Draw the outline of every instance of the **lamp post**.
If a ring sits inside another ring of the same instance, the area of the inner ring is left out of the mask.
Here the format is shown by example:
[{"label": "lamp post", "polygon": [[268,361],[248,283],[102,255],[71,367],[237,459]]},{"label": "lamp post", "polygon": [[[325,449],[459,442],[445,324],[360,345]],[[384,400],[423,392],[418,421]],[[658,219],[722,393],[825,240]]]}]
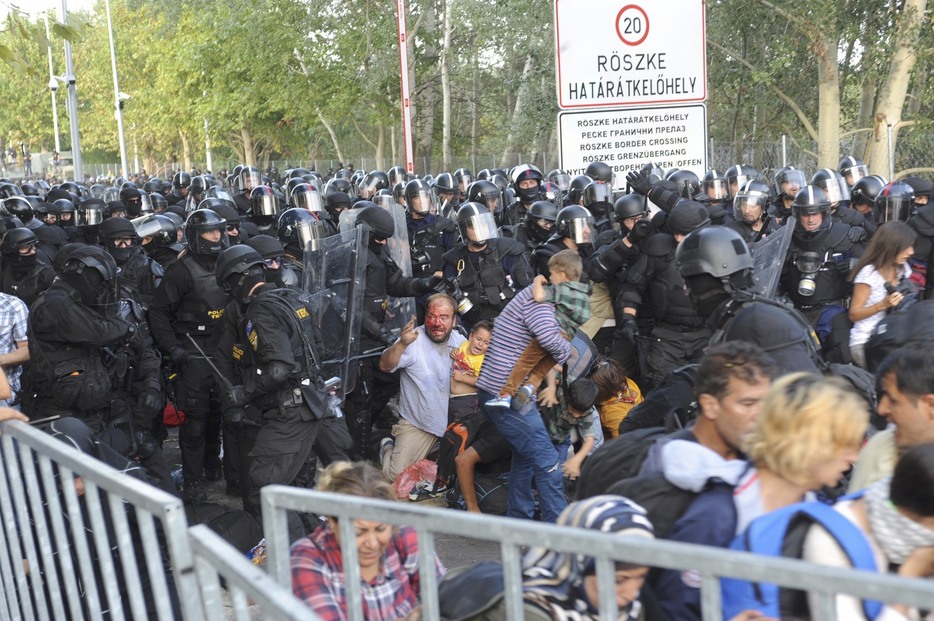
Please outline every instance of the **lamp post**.
[{"label": "lamp post", "polygon": [[119,88],[115,49],[110,6],[109,0],[105,0],[110,48],[115,100],[115,113],[118,129],[122,174],[125,178],[129,176],[127,164],[126,144],[123,126],[123,119],[122,114],[123,102],[130,97],[121,93]]},{"label": "lamp post", "polygon": [[48,51],[49,73],[50,77],[49,87],[51,95],[51,99],[53,116],[54,138],[55,152],[61,155],[61,149],[59,135],[59,123],[58,118],[56,93],[57,89],[57,82],[54,77],[53,60],[48,14],[46,12],[45,19],[46,33],[49,44],[47,49]]},{"label": "lamp post", "polygon": [[[83,172],[78,124],[78,108],[76,92],[76,78],[74,72],[73,62],[70,42],[66,38],[64,45],[66,68],[66,72],[62,79],[67,85],[67,108],[70,120],[72,151],[72,158],[74,169],[74,179],[79,182],[83,182]],[[61,0],[60,19],[64,24],[67,20],[67,0]]]}]

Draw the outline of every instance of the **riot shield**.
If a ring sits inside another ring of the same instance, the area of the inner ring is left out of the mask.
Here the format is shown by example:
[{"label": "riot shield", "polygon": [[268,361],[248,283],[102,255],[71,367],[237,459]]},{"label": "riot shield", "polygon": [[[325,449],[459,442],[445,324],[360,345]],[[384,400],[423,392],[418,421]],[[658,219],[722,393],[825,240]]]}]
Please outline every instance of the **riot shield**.
[{"label": "riot shield", "polygon": [[[405,211],[404,207],[396,202],[389,205],[380,205],[392,214],[394,222],[394,236],[387,240],[387,249],[391,258],[399,267],[405,277],[412,277],[411,259]],[[415,313],[415,302],[413,297],[398,298],[388,297],[384,326],[398,338],[402,328]],[[356,214],[361,210],[355,208],[342,211],[339,220],[339,227],[342,232],[354,228],[356,220]]]},{"label": "riot shield", "polygon": [[778,289],[778,285],[787,252],[791,244],[792,236],[796,222],[793,217],[789,217],[781,228],[759,241],[750,245],[754,266],[754,284],[753,291],[758,295],[769,298],[774,298]]},{"label": "riot shield", "polygon": [[357,365],[353,364],[358,353],[363,312],[363,296],[365,288],[366,246],[365,231],[361,228],[347,231],[321,240],[319,249],[305,251],[304,287],[323,351],[319,352],[324,380],[337,376],[343,381],[337,395],[342,397],[355,387]]}]

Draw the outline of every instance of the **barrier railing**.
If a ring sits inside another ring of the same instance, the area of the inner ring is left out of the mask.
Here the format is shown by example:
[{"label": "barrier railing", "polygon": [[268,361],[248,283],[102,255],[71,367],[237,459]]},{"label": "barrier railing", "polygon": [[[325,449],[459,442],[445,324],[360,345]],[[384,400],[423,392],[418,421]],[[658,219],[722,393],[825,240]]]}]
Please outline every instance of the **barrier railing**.
[{"label": "barrier railing", "polygon": [[250,608],[251,603],[259,608],[255,612],[263,619],[288,619],[298,621],[319,621],[320,617],[292,595],[291,589],[281,586],[262,570],[247,561],[241,554],[205,525],[190,527],[188,532],[195,560],[195,566],[201,587],[207,621],[223,621],[228,618],[226,605],[221,592],[221,578],[225,581],[230,596],[234,618],[245,621],[253,618]]},{"label": "barrier railing", "polygon": [[[0,621],[15,619],[146,619],[198,621],[227,619],[231,610],[238,621],[251,619],[250,604],[258,606],[266,619],[319,619],[311,610],[205,526],[189,528],[181,499],[117,470],[22,422],[0,422],[0,597]],[[222,598],[221,578],[230,594],[230,605]]]},{"label": "barrier railing", "polygon": [[[819,595],[819,610],[812,611],[814,619],[830,620],[835,618],[834,595],[840,593],[867,599],[929,608],[934,600],[934,584],[928,581],[815,565],[804,561],[769,557],[697,545],[609,536],[604,533],[512,519],[415,506],[385,501],[278,486],[263,488],[261,495],[264,529],[267,542],[267,569],[277,582],[287,588],[290,583],[287,511],[309,512],[338,518],[346,584],[358,584],[360,579],[353,520],[362,519],[413,527],[418,533],[423,619],[439,619],[437,585],[433,563],[434,535],[440,533],[468,536],[476,539],[500,542],[504,569],[505,595],[509,619],[522,619],[520,546],[539,546],[563,552],[592,556],[596,559],[601,619],[616,619],[613,561],[618,561],[677,570],[696,570],[702,581],[703,621],[722,620],[720,578],[736,578],[813,592]],[[348,612],[352,621],[363,620],[359,590],[347,589]]]},{"label": "barrier railing", "polygon": [[179,610],[184,620],[201,621],[200,595],[187,536],[187,522],[181,500],[116,470],[46,434],[23,423],[10,421],[0,424],[0,454],[4,476],[0,477],[0,513],[3,523],[0,533],[0,572],[2,579],[0,619],[101,618],[105,615],[112,619],[157,617],[161,621],[174,619]]}]

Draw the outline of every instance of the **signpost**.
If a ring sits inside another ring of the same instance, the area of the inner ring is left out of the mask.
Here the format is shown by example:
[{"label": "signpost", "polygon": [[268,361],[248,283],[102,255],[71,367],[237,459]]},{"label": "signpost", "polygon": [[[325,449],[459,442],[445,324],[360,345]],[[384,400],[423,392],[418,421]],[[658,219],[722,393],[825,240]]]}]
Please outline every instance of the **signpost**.
[{"label": "signpost", "polygon": [[614,168],[620,181],[626,172],[650,162],[664,169],[677,168],[691,170],[702,177],[707,169],[706,74],[705,0],[555,0],[556,74],[558,105],[563,110],[558,116],[561,169],[572,175],[581,174],[589,162],[602,161]]},{"label": "signpost", "polygon": [[684,106],[659,108],[647,107],[633,107],[623,109],[561,112],[558,116],[559,142],[562,170],[572,176],[583,174],[588,164],[594,161],[603,161],[613,168],[620,183],[624,182],[626,173],[650,161],[664,169],[678,168],[692,171],[702,178],[706,170],[707,153],[706,108],[702,103]]},{"label": "signpost", "polygon": [[706,100],[706,44],[703,0],[555,0],[558,104],[564,109],[693,102]]}]

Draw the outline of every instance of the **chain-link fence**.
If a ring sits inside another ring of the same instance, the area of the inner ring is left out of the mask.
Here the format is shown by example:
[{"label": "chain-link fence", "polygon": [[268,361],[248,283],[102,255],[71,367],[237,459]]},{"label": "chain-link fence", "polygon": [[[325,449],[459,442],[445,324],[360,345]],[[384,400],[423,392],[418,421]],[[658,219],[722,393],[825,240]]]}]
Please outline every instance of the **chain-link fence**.
[{"label": "chain-link fence", "polygon": [[[791,165],[810,173],[817,169],[817,147],[815,143],[802,144],[788,138],[777,140],[708,141],[708,167],[722,171],[737,163],[749,164],[766,173],[785,165]],[[444,167],[442,157],[418,157],[414,163],[415,173],[419,175],[449,172],[464,167],[475,173],[488,168],[509,168],[518,164],[533,163],[545,173],[560,166],[560,155],[556,151],[534,153],[530,152],[501,155],[460,155],[453,158],[449,167]],[[384,157],[381,162],[372,156],[350,157],[343,161],[336,159],[279,159],[261,163],[262,170],[276,169],[281,175],[288,169],[301,167],[327,174],[351,165],[356,170],[387,170],[393,166],[405,164]],[[900,171],[934,168],[934,132],[910,132],[905,130],[899,136],[895,151],[894,169],[898,178]],[[121,168],[118,163],[92,163],[84,162],[84,174],[90,177],[113,177]],[[165,178],[186,167],[183,162],[164,162],[147,173]],[[860,148],[857,136],[850,136],[840,141],[841,156],[852,154]],[[213,172],[231,170],[240,163],[234,160],[213,159]],[[193,161],[191,166],[199,170],[208,170],[204,161]],[[889,170],[872,172],[888,177]]]}]

